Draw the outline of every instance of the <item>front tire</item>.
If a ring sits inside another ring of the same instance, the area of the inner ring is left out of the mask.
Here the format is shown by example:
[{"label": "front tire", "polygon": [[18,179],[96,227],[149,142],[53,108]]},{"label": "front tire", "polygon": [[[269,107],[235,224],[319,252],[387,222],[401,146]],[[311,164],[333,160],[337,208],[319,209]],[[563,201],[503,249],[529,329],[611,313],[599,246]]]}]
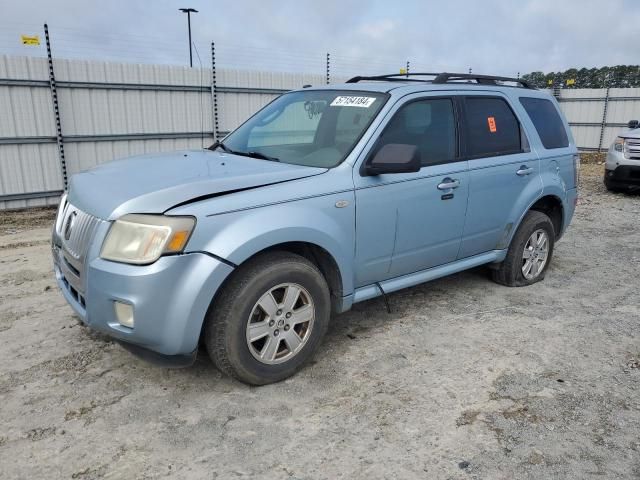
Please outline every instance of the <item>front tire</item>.
[{"label": "front tire", "polygon": [[512,240],[505,260],[492,273],[492,277],[495,282],[503,285],[512,287],[527,286],[543,280],[552,258],[555,241],[555,232],[553,224],[548,216],[538,211],[528,211]]},{"label": "front tire", "polygon": [[246,383],[254,385],[262,385],[280,381],[296,373],[312,356],[320,344],[328,327],[330,316],[330,295],[326,281],[316,266],[304,257],[287,252],[277,251],[263,254],[240,266],[220,292],[207,316],[204,334],[207,350],[214,363],[221,371]]},{"label": "front tire", "polygon": [[614,193],[623,193],[624,189],[617,186],[612,185],[609,180],[605,177],[604,182],[605,187],[609,192]]}]

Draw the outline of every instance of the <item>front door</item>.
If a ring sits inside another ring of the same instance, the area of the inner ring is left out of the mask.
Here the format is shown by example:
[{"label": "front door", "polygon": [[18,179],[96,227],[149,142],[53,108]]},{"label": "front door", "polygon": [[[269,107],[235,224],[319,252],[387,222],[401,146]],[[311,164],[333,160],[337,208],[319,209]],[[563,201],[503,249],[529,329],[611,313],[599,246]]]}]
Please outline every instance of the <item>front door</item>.
[{"label": "front door", "polygon": [[454,98],[421,95],[410,98],[394,108],[386,125],[380,127],[381,133],[372,146],[368,158],[386,144],[400,144],[416,146],[421,158],[422,167],[420,172],[371,176],[363,176],[358,168],[353,169],[356,189],[356,287],[365,285],[451,262],[457,258],[463,229],[469,188],[467,162],[459,158],[457,108]]}]

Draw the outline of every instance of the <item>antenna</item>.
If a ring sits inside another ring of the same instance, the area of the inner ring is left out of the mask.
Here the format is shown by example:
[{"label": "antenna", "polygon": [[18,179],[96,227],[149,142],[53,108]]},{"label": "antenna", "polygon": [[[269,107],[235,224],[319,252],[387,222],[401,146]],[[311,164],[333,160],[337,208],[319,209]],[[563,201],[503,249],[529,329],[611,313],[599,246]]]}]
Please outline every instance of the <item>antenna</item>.
[{"label": "antenna", "polygon": [[201,149],[204,149],[204,122],[203,99],[203,68],[200,56],[195,42],[193,42],[193,46],[197,56],[199,64],[200,72],[200,88],[199,92],[201,125],[200,131],[201,135]]}]

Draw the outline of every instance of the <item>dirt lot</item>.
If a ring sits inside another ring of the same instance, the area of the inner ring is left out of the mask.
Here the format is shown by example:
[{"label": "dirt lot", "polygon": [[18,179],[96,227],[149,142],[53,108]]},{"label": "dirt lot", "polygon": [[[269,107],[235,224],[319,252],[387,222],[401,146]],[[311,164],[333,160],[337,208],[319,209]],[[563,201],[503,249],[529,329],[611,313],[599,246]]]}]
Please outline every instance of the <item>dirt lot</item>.
[{"label": "dirt lot", "polygon": [[380,299],[357,305],[353,312],[337,317],[315,361],[294,378],[277,385],[252,388],[223,377],[202,354],[194,367],[180,370],[160,369],[136,359],[117,345],[79,326],[54,285],[48,243],[51,210],[0,215],[0,478],[288,478],[307,479],[398,478],[445,479],[640,478],[640,195],[608,194],[601,185],[602,166],[583,166],[581,201],[570,230],[558,245],[547,280],[530,288],[510,289],[490,283],[483,268],[390,295],[393,313],[387,314]]}]

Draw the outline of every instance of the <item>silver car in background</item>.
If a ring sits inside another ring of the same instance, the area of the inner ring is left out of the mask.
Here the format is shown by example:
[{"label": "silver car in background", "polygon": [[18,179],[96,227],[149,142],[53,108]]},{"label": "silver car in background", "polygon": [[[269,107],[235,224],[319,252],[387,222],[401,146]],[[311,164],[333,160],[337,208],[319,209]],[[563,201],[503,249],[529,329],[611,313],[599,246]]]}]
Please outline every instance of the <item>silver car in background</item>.
[{"label": "silver car in background", "polygon": [[629,129],[618,136],[610,147],[607,154],[605,166],[604,183],[607,189],[614,192],[634,190],[640,190],[640,125],[638,120],[631,120],[628,124]]}]

